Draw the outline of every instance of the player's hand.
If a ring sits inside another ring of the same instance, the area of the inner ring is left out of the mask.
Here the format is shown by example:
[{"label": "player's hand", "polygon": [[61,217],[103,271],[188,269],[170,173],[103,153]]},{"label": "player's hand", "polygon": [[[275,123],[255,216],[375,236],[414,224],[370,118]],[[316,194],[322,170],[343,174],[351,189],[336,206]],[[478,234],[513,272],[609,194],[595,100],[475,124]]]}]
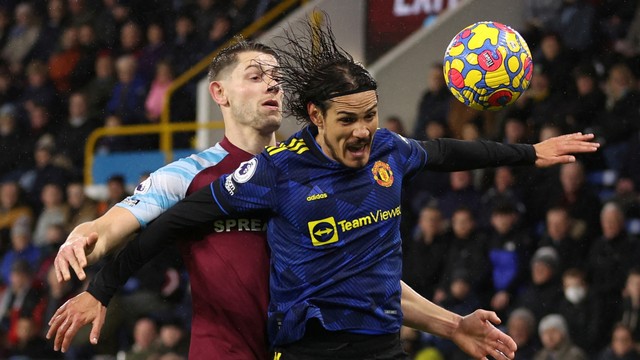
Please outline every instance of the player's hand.
[{"label": "player's hand", "polygon": [[537,158],[534,164],[538,167],[546,167],[559,164],[575,162],[576,160],[572,154],[585,153],[590,153],[598,150],[600,144],[592,141],[594,138],[594,134],[573,133],[554,137],[533,145]]},{"label": "player's hand", "polygon": [[93,250],[98,239],[98,234],[92,231],[88,236],[71,234],[67,239],[64,244],[62,244],[54,261],[56,275],[58,282],[67,281],[71,279],[70,269],[71,267],[81,281],[87,277],[83,269],[88,265],[87,257]]},{"label": "player's hand", "polygon": [[46,335],[46,339],[51,339],[55,334],[54,347],[55,351],[61,350],[63,353],[67,351],[72,340],[80,328],[87,324],[92,323],[92,328],[90,334],[90,342],[95,346],[98,342],[100,332],[104,324],[106,315],[106,307],[104,306],[88,292],[85,291],[80,294],[70,299],[61,306],[55,313],[48,323],[50,327]]},{"label": "player's hand", "polygon": [[494,325],[500,324],[501,321],[495,312],[483,310],[478,310],[464,317],[451,338],[461,349],[474,358],[486,360],[488,355],[497,360],[514,359],[517,346],[514,340],[506,334],[499,330]]}]

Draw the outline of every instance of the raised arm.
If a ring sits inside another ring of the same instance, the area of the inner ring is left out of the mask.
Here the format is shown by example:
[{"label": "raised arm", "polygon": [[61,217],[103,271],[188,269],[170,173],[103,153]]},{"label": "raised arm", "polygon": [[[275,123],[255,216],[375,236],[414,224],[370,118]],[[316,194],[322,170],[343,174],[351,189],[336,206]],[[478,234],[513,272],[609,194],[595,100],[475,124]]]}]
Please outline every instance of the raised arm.
[{"label": "raised arm", "polygon": [[55,335],[54,349],[66,351],[74,336],[81,327],[89,323],[93,324],[89,339],[93,344],[97,343],[106,312],[106,307],[110,300],[131,275],[164,249],[166,245],[182,239],[199,238],[209,231],[214,219],[224,216],[224,212],[216,205],[210,187],[204,187],[173,206],[154,221],[133,240],[129,242],[117,256],[100,270],[90,284],[88,291],[81,294],[69,300],[59,308],[49,322],[50,328],[47,334],[48,339]]},{"label": "raised arm", "polygon": [[433,334],[443,338],[450,339],[469,355],[477,359],[485,359],[490,356],[496,359],[514,359],[517,346],[512,339],[494,326],[501,322],[497,315],[493,312],[482,310],[478,310],[466,316],[461,316],[445,309],[422,297],[402,281],[402,310],[404,315],[403,322],[406,326]]},{"label": "raised arm", "polygon": [[546,167],[558,164],[574,162],[575,158],[572,154],[596,152],[600,145],[591,141],[595,137],[591,134],[574,133],[551,138],[533,145],[523,144],[504,144],[491,141],[480,140],[476,141],[466,141],[451,139],[439,139],[422,142],[428,154],[427,169],[438,171],[457,171],[488,167],[494,167],[508,165],[535,165],[539,167]]},{"label": "raised arm", "polygon": [[58,282],[71,280],[70,267],[74,271],[80,280],[84,280],[86,276],[84,269],[87,265],[94,263],[114,248],[118,248],[133,234],[140,229],[140,224],[134,215],[125,208],[113,207],[106,213],[95,220],[78,225],[69,235],[65,242],[60,248],[54,262],[56,275]]}]

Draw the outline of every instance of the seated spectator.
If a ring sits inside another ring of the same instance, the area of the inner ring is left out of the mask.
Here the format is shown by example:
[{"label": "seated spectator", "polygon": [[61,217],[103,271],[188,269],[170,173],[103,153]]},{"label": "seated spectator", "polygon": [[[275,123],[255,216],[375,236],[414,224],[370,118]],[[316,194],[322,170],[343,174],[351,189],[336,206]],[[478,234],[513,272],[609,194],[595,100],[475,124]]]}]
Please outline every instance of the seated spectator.
[{"label": "seated spectator", "polygon": [[402,119],[397,116],[393,115],[388,117],[387,117],[384,123],[384,127],[402,136],[407,136],[406,133]]},{"label": "seated spectator", "polygon": [[492,209],[499,204],[507,202],[513,204],[524,219],[526,213],[526,209],[522,199],[522,188],[516,182],[515,175],[510,167],[499,167],[494,170],[493,182],[492,186],[483,193],[481,199],[481,206],[482,210],[481,219],[481,226],[485,228],[489,226],[489,218]]},{"label": "seated spectator", "polygon": [[565,319],[561,315],[555,314],[550,314],[541,319],[538,328],[539,335],[543,346],[541,350],[536,353],[533,360],[561,359],[564,360],[587,360],[588,358],[583,350],[573,344]]},{"label": "seated spectator", "polygon": [[38,333],[34,319],[28,316],[21,316],[17,319],[15,334],[16,332],[16,344],[8,349],[8,359],[64,359],[64,354],[54,351],[52,344],[48,343],[46,339],[42,335]]},{"label": "seated spectator", "polygon": [[438,200],[438,207],[441,211],[443,216],[446,220],[450,219],[455,209],[464,206],[470,209],[474,214],[474,216],[479,217],[481,210],[481,193],[475,189],[473,182],[472,171],[457,171],[450,173],[450,190],[444,193]]},{"label": "seated spectator", "polygon": [[640,97],[635,85],[636,79],[629,67],[623,63],[619,63],[612,66],[609,70],[605,88],[606,100],[605,112],[595,119],[594,130],[598,136],[597,140],[603,145],[600,150],[605,158],[607,168],[620,171],[622,166],[622,160],[628,150],[631,139],[638,130],[638,123],[640,123],[640,114],[636,110],[640,105]]},{"label": "seated spectator", "polygon": [[55,118],[60,112],[60,102],[54,86],[49,78],[47,65],[43,61],[33,60],[26,67],[25,73],[26,77],[26,85],[19,100],[22,106],[28,114],[33,108],[37,104],[45,108],[50,115]]},{"label": "seated spectator", "polygon": [[87,94],[88,106],[88,113],[91,118],[101,119],[105,119],[107,115],[106,106],[110,98],[116,83],[115,71],[113,58],[109,54],[103,53],[97,56],[94,64],[96,76],[82,89]]},{"label": "seated spectator", "polygon": [[532,312],[525,308],[517,308],[510,313],[506,325],[506,333],[515,341],[518,348],[517,353],[517,358],[520,360],[533,360],[535,354],[540,348],[539,340],[536,333],[536,321]]},{"label": "seated spectator", "polygon": [[189,338],[186,333],[184,325],[178,318],[172,316],[172,318],[161,322],[159,333],[159,338],[157,351],[162,358],[169,357],[174,360],[186,360],[188,356],[189,346]]},{"label": "seated spectator", "polygon": [[620,323],[628,327],[632,334],[633,340],[637,347],[640,348],[640,268],[635,267],[630,270],[626,279],[626,283],[623,294],[622,315],[620,319]]},{"label": "seated spectator", "polygon": [[584,165],[579,162],[575,162],[561,165],[559,177],[561,187],[554,188],[546,197],[547,201],[546,209],[553,207],[560,206],[565,207],[573,219],[584,222],[585,226],[585,234],[578,234],[582,236],[597,234],[600,230],[598,218],[601,207],[601,203],[597,194],[589,185],[586,181]]},{"label": "seated spectator", "polygon": [[130,55],[137,59],[142,55],[143,42],[141,25],[134,21],[130,20],[122,25],[119,30],[119,43],[115,50],[115,57],[121,57],[126,55]]},{"label": "seated spectator", "polygon": [[68,116],[57,136],[56,143],[61,155],[66,156],[76,170],[84,169],[85,159],[84,155],[86,142],[90,134],[100,125],[96,119],[90,117],[86,93],[76,92],[69,95]]},{"label": "seated spectator", "polygon": [[540,45],[533,55],[533,60],[537,68],[547,75],[550,91],[555,95],[566,96],[571,86],[571,77],[572,64],[569,56],[570,52],[567,51],[564,43],[558,33],[548,31],[542,36]]},{"label": "seated spectator", "polygon": [[44,186],[42,190],[41,197],[43,208],[36,220],[35,228],[32,241],[35,246],[40,247],[47,247],[46,234],[50,225],[59,225],[64,226],[68,220],[68,207],[64,200],[64,194],[61,186],[55,183],[49,183]]},{"label": "seated spectator", "polygon": [[537,320],[547,315],[556,311],[562,297],[562,285],[559,273],[559,260],[558,255],[554,248],[550,247],[541,247],[536,250],[531,260],[531,275],[527,285],[524,285],[516,300],[516,307],[524,307],[532,311]]},{"label": "seated spectator", "polygon": [[612,332],[610,345],[601,352],[597,358],[597,360],[640,360],[640,354],[637,349],[632,338],[631,331],[625,325],[617,324],[614,327]]},{"label": "seated spectator", "polygon": [[426,206],[421,210],[414,237],[406,246],[406,251],[403,252],[403,279],[408,284],[417,292],[428,299],[432,299],[438,283],[440,282],[443,275],[447,252],[449,244],[445,237],[445,229],[442,215],[439,209],[431,206]]},{"label": "seated spectator", "polygon": [[164,29],[160,23],[153,22],[147,26],[146,37],[146,43],[142,48],[140,55],[138,58],[139,72],[145,81],[150,83],[155,76],[157,63],[168,57],[169,51],[165,36],[165,32]]},{"label": "seated spectator", "polygon": [[97,216],[97,205],[94,200],[86,196],[84,186],[81,181],[72,181],[67,186],[66,191],[69,214],[67,223],[65,225],[65,230],[70,231],[80,224],[89,221],[94,220]]},{"label": "seated spectator", "polygon": [[0,332],[6,333],[5,342],[6,346],[11,347],[17,346],[19,339],[17,330],[19,319],[25,317],[30,318],[33,322],[33,333],[39,333],[44,323],[43,314],[46,302],[43,292],[38,283],[33,281],[33,276],[32,269],[26,261],[22,260],[18,260],[11,268],[10,277],[7,288],[0,299]]},{"label": "seated spectator", "polygon": [[113,206],[128,196],[126,189],[124,177],[120,175],[112,175],[107,181],[107,186],[108,192],[107,199],[98,203],[98,216],[100,216],[110,209]]},{"label": "seated spectator", "polygon": [[81,57],[81,53],[78,41],[78,33],[76,27],[69,27],[64,30],[58,44],[57,48],[54,53],[49,59],[48,63],[49,69],[49,76],[59,94],[67,94],[71,89],[71,75],[75,72],[76,66]]},{"label": "seated spectator", "polygon": [[434,63],[428,69],[426,85],[426,89],[421,98],[418,108],[418,112],[413,131],[413,138],[420,140],[426,140],[426,131],[427,125],[433,122],[437,122],[446,127],[446,123],[452,98],[442,74],[442,63]]},{"label": "seated spectator", "polygon": [[581,234],[585,234],[586,225],[583,221],[573,219],[570,215],[566,208],[559,206],[551,208],[547,211],[545,225],[545,231],[542,235],[538,243],[538,247],[549,246],[555,249],[559,255],[560,265],[559,271],[561,273],[570,268],[585,268],[584,260],[589,252],[590,242]]},{"label": "seated spectator", "polygon": [[229,40],[230,40],[233,34],[232,29],[233,23],[231,18],[225,14],[221,14],[214,17],[212,22],[207,30],[204,34],[206,34],[206,39],[203,48],[204,49],[203,54],[205,56],[218,49],[222,46]]},{"label": "seated spectator", "polygon": [[590,132],[595,119],[598,116],[604,111],[606,98],[604,93],[599,85],[595,68],[590,65],[584,64],[576,67],[573,72],[573,75],[576,91],[568,94],[569,98],[567,104],[567,115],[566,122],[571,132],[572,131]]},{"label": "seated spectator", "polygon": [[16,222],[22,219],[30,224],[34,222],[34,216],[31,207],[27,205],[23,192],[17,182],[11,181],[7,181],[0,184],[0,255],[4,254],[8,248],[11,240],[11,232]]},{"label": "seated spectator", "polygon": [[0,261],[0,281],[5,285],[10,284],[11,280],[12,269],[17,262],[24,261],[32,271],[39,266],[42,256],[40,249],[33,245],[31,237],[32,237],[31,225],[27,218],[22,218],[13,225],[11,233],[11,247],[2,257]]},{"label": "seated spectator", "polygon": [[527,270],[533,247],[532,240],[526,231],[519,226],[519,214],[513,205],[506,203],[495,207],[492,211],[491,218],[491,226],[488,243],[490,264],[492,268],[493,295],[490,301],[490,307],[501,315],[505,315],[511,303],[515,301],[515,297],[520,287],[527,279]]},{"label": "seated spectator", "polygon": [[17,116],[17,111],[14,105],[8,104],[0,106],[0,149],[2,149],[3,155],[0,159],[0,181],[4,178],[15,177],[23,169],[19,169],[26,163],[29,164],[32,160],[29,147],[22,130],[19,126]]},{"label": "seated spectator", "polygon": [[442,299],[445,291],[455,272],[466,271],[471,288],[479,297],[483,304],[486,303],[491,294],[491,268],[488,255],[488,250],[487,237],[485,232],[478,228],[474,215],[467,207],[460,207],[454,212],[451,221],[451,232],[447,235],[449,246],[444,273],[441,284],[439,284],[434,300]]},{"label": "seated spectator", "polygon": [[118,81],[114,87],[109,101],[106,105],[108,113],[117,115],[122,119],[124,124],[134,124],[141,123],[144,119],[144,102],[147,94],[147,90],[145,82],[137,73],[137,59],[131,55],[125,55],[117,59],[116,64],[116,69]]},{"label": "seated spectator", "polygon": [[169,62],[167,61],[159,61],[156,66],[156,71],[155,76],[151,84],[150,89],[145,101],[146,119],[152,123],[158,123],[161,115],[164,109],[165,103],[167,100],[167,92],[174,78],[173,71]]},{"label": "seated spectator", "polygon": [[153,356],[157,356],[158,330],[158,325],[156,321],[150,317],[142,317],[135,322],[133,333],[133,343],[130,348],[126,353],[126,359],[137,360],[145,360]]},{"label": "seated spectator", "polygon": [[566,319],[569,331],[575,344],[590,354],[596,354],[606,343],[607,331],[603,331],[603,317],[608,315],[602,312],[601,302],[598,297],[594,295],[587,281],[586,274],[584,271],[577,268],[570,268],[563,273],[562,278],[564,295],[558,306],[558,313]]},{"label": "seated spectator", "polygon": [[42,28],[40,20],[31,3],[27,2],[22,2],[15,7],[14,13],[14,18],[15,22],[11,28],[7,38],[6,43],[1,52],[2,58],[7,61],[10,65],[11,70],[14,75],[20,74],[29,58],[29,53],[35,46],[40,36]]},{"label": "seated spectator", "polygon": [[[103,154],[134,150],[136,145],[130,136],[107,135],[98,139],[96,146],[96,153]],[[106,117],[104,127],[107,128],[117,128],[124,125],[122,118],[117,115],[110,115]]]},{"label": "seated spectator", "polygon": [[595,296],[601,297],[603,313],[613,314],[604,318],[603,329],[609,331],[620,314],[622,301],[621,295],[625,286],[625,282],[631,268],[637,264],[637,260],[640,256],[637,239],[627,234],[625,227],[625,220],[623,211],[618,205],[612,202],[607,202],[602,209],[600,219],[602,230],[602,235],[596,239],[591,247],[587,261],[588,274]]}]

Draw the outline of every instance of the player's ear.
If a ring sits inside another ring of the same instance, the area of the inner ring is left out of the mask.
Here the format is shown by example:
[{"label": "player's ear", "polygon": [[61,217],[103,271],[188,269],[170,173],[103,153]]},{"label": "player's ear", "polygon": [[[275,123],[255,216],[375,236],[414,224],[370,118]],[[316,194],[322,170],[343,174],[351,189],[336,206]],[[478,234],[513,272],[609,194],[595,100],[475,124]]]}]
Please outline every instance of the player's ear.
[{"label": "player's ear", "polygon": [[322,112],[316,105],[311,102],[310,101],[307,105],[307,109],[311,122],[319,128],[323,127],[323,118]]},{"label": "player's ear", "polygon": [[228,100],[226,94],[222,85],[219,81],[214,81],[209,83],[209,92],[211,96],[211,97],[218,105],[222,106],[227,104]]}]

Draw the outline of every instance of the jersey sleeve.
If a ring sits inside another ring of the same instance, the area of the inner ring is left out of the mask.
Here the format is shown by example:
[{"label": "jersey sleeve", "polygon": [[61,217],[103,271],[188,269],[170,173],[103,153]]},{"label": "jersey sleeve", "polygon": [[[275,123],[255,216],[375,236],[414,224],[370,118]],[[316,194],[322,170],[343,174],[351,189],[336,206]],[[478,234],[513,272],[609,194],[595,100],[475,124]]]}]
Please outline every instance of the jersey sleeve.
[{"label": "jersey sleeve", "polygon": [[227,153],[221,147],[215,147],[173,162],[151,173],[149,177],[136,187],[134,194],[115,205],[129,210],[136,217],[142,228],[146,227],[150,222],[179,201],[184,198],[188,188],[195,175],[202,170],[219,162]]},{"label": "jersey sleeve", "polygon": [[263,155],[261,162],[256,158],[242,163],[234,173],[223,176],[180,201],[163,213],[133,240],[97,273],[87,289],[93,296],[106,306],[121,286],[146,263],[158,254],[168,245],[185,238],[198,239],[211,232],[214,220],[230,215],[248,212],[269,210],[276,206],[275,181],[277,177],[271,164]]}]

